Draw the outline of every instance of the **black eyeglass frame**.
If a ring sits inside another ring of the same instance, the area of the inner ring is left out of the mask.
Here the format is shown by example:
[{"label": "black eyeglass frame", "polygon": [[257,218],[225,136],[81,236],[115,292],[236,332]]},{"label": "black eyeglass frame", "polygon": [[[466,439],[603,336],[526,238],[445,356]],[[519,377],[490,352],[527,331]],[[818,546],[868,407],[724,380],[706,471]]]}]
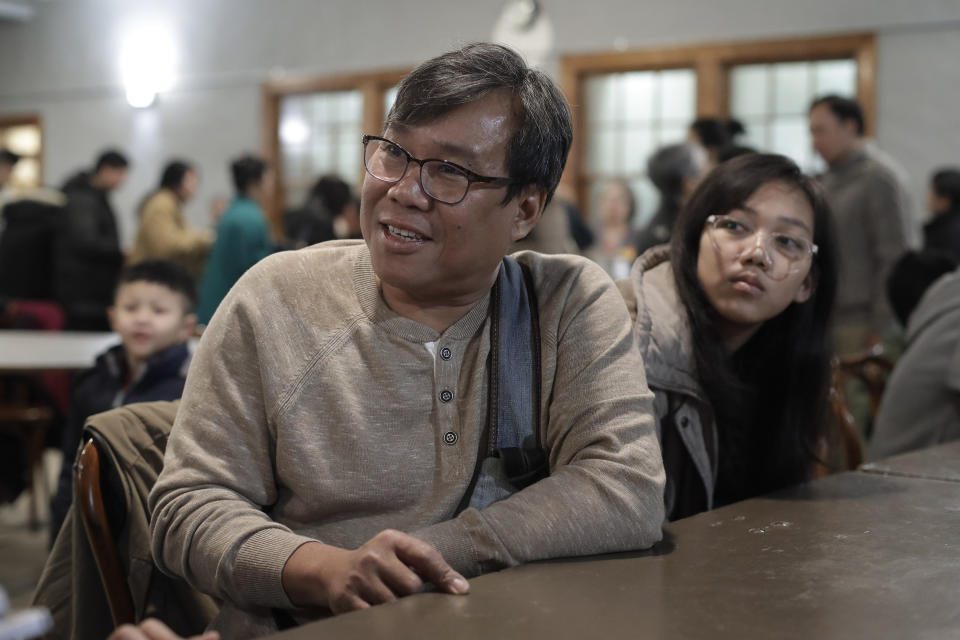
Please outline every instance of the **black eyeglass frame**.
[{"label": "black eyeglass frame", "polygon": [[[372,177],[383,182],[394,184],[401,181],[405,175],[411,161],[419,164],[420,172],[418,178],[421,188],[431,198],[445,204],[452,205],[458,204],[465,199],[473,183],[484,183],[496,186],[509,186],[523,182],[515,178],[484,176],[450,161],[439,158],[432,158],[420,159],[415,157],[399,144],[387,138],[368,134],[364,134],[361,139],[364,149],[363,160],[365,171]],[[467,179],[467,185],[461,198],[455,201],[444,200],[435,196],[424,186],[422,173],[424,164],[430,162],[438,162],[451,167],[464,174]],[[372,141],[382,141],[394,146],[403,152],[407,158],[407,162],[401,175],[395,180],[388,180],[380,177],[371,172],[367,165],[366,150],[367,144]]]}]

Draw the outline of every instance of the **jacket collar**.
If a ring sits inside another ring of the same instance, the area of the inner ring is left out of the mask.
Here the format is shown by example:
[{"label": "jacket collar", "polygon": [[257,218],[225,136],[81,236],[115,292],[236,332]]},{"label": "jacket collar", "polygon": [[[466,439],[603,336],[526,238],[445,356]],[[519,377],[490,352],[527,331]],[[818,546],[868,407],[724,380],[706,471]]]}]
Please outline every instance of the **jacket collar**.
[{"label": "jacket collar", "polygon": [[680,392],[703,399],[705,395],[697,377],[689,317],[678,293],[670,261],[669,245],[660,245],[645,252],[633,265],[631,279],[637,303],[636,336],[643,359],[649,384],[666,390]]},{"label": "jacket collar", "polygon": [[[132,389],[141,384],[150,383],[154,380],[178,375],[185,376],[191,357],[187,343],[180,343],[169,347],[151,356],[148,360],[145,367],[138,378],[130,382],[129,388]],[[95,367],[105,372],[113,379],[122,384],[127,372],[127,363],[125,355],[125,349],[121,343],[112,347],[98,357]]]}]

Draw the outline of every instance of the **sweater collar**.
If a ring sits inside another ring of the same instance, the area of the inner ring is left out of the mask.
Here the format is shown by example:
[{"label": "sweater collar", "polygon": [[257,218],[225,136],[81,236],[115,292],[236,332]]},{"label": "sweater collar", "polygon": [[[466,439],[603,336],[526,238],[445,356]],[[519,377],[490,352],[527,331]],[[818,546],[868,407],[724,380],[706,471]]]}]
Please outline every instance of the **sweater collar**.
[{"label": "sweater collar", "polygon": [[388,306],[383,297],[378,284],[368,249],[363,245],[354,263],[354,281],[356,293],[361,307],[372,323],[404,339],[419,343],[432,342],[444,338],[459,340],[471,339],[480,329],[486,320],[490,299],[490,292],[459,320],[442,333],[438,332],[432,328],[400,315]]}]

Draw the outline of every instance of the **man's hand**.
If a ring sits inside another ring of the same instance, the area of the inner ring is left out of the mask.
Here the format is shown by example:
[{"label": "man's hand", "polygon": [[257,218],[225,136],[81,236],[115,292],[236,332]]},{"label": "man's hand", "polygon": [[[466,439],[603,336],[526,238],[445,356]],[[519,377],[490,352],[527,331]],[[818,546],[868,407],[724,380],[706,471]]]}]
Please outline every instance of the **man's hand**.
[{"label": "man's hand", "polygon": [[438,551],[428,544],[399,531],[384,530],[354,552],[317,542],[304,544],[291,555],[282,571],[282,584],[293,604],[303,607],[322,606],[337,614],[395,600],[400,597],[422,591],[425,583],[432,583],[439,589],[451,594],[467,594],[469,585],[465,578],[450,567]]},{"label": "man's hand", "polygon": [[[109,636],[108,640],[185,640],[177,635],[163,623],[155,619],[147,619],[137,626],[127,624],[119,627]],[[219,640],[220,636],[217,632],[207,632],[200,636],[195,636],[189,640]]]}]

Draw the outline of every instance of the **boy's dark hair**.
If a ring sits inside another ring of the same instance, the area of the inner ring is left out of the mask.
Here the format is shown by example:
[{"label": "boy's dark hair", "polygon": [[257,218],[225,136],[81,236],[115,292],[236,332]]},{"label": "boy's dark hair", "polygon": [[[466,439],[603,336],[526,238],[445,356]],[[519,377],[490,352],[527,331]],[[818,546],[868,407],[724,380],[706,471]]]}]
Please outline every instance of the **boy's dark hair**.
[{"label": "boy's dark hair", "polygon": [[167,164],[161,176],[160,187],[175,191],[182,185],[184,178],[188,172],[194,171],[193,167],[188,163],[182,160],[173,160]]},{"label": "boy's dark hair", "polygon": [[886,288],[888,299],[901,325],[906,327],[910,316],[926,291],[938,278],[956,269],[959,263],[950,254],[932,249],[925,249],[921,251],[908,251],[894,264],[887,279]]},{"label": "boy's dark hair", "polygon": [[187,271],[178,265],[165,260],[146,260],[124,268],[121,272],[117,284],[117,291],[123,285],[135,282],[148,282],[162,285],[183,296],[186,302],[184,313],[191,313],[197,302],[197,295],[194,281]]},{"label": "boy's dark hair", "polygon": [[21,159],[20,155],[5,148],[0,150],[0,163],[10,165],[14,165]]},{"label": "boy's dark hair", "polygon": [[862,108],[856,100],[832,94],[815,99],[811,104],[810,110],[819,105],[824,105],[828,107],[833,114],[842,122],[852,120],[856,124],[858,136],[862,136],[865,130],[864,119]]},{"label": "boy's dark hair", "polygon": [[247,154],[235,159],[231,164],[231,173],[234,185],[238,194],[242,195],[246,195],[250,187],[261,182],[267,167],[266,163],[259,157],[251,154]]},{"label": "boy's dark hair", "polygon": [[937,170],[933,175],[931,181],[931,186],[935,194],[940,197],[947,198],[950,202],[950,210],[960,210],[960,168],[952,167]]},{"label": "boy's dark hair", "polygon": [[100,169],[105,167],[117,169],[124,169],[129,167],[129,162],[126,156],[116,149],[109,149],[100,154],[95,165],[95,171],[99,171]]}]

